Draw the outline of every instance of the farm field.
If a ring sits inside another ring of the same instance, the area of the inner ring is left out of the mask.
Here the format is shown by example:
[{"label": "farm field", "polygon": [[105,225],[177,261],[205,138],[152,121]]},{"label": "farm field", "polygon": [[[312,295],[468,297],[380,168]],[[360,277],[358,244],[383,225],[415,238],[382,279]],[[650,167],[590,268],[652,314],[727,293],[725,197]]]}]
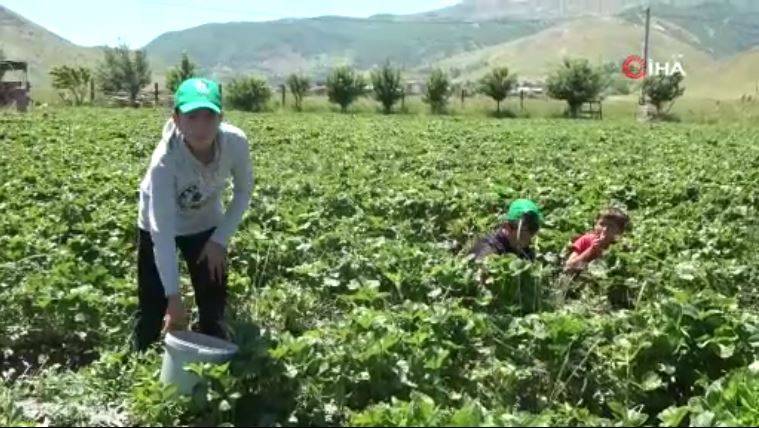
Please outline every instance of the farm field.
[{"label": "farm field", "polygon": [[[748,122],[709,124],[680,123],[643,125],[627,120],[587,121],[313,113],[229,113],[228,118],[250,138],[256,179],[253,201],[231,246],[229,324],[241,352],[228,366],[195,366],[206,381],[193,397],[176,397],[159,383],[161,349],[137,356],[128,347],[136,301],[136,226],[138,186],[168,112],[154,109],[50,108],[23,115],[0,113],[0,424],[144,425],[465,425],[758,425],[759,417],[759,127]],[[490,283],[483,286],[465,252],[476,238],[490,231],[509,199],[532,197],[543,207],[547,222],[536,240],[538,259],[532,264],[506,256],[487,260]],[[573,281],[560,273],[568,241],[591,227],[597,211],[610,204],[626,207],[635,227],[606,257]]]}]

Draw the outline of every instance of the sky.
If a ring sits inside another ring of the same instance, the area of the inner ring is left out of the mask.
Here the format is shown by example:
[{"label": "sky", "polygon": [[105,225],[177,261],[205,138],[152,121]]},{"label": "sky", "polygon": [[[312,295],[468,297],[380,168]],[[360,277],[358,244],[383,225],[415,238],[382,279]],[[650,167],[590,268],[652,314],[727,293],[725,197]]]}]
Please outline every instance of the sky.
[{"label": "sky", "polygon": [[332,15],[356,17],[365,17],[381,13],[408,14],[428,11],[456,4],[459,0],[238,0],[218,0],[214,2],[199,0],[130,0],[108,1],[82,0],[55,1],[45,0],[0,0],[0,4],[72,42],[84,46],[108,45],[113,46],[124,43],[133,48],[140,48],[164,32],[184,29],[212,22],[259,21]]}]

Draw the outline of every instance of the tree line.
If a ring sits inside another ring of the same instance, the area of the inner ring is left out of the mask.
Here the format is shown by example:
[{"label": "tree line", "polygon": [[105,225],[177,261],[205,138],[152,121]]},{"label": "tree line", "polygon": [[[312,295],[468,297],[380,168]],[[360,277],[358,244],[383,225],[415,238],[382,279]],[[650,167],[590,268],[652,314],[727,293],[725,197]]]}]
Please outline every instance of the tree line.
[{"label": "tree line", "polygon": [[[131,103],[135,104],[142,88],[151,82],[150,68],[144,51],[132,51],[125,46],[105,49],[103,61],[93,70],[79,66],[57,66],[50,71],[54,88],[61,91],[61,97],[73,105],[85,104],[87,92],[96,84],[106,94],[126,92]],[[359,98],[367,96],[377,101],[385,114],[393,113],[406,94],[401,68],[393,66],[389,61],[366,75],[348,66],[335,67],[328,75],[325,83],[327,98],[344,112]],[[549,97],[567,102],[568,117],[579,117],[583,104],[599,99],[607,88],[615,83],[609,77],[609,66],[595,67],[587,59],[566,59],[547,77],[546,88]],[[224,85],[225,102],[233,109],[256,112],[264,110],[273,95],[270,86],[264,78],[253,76],[234,78]],[[656,108],[657,114],[662,115],[675,99],[683,95],[683,75],[647,76],[642,85],[645,100]],[[478,81],[473,91],[494,99],[496,106],[495,114],[501,115],[503,102],[517,86],[517,76],[507,67],[496,67]],[[425,83],[422,99],[434,114],[445,113],[455,86],[447,72],[436,68],[429,75]],[[198,68],[185,53],[177,65],[166,72],[166,89],[173,93],[182,81],[200,74]],[[309,76],[297,73],[289,76],[283,85],[293,96],[295,109],[301,112],[304,99],[313,87]]]}]

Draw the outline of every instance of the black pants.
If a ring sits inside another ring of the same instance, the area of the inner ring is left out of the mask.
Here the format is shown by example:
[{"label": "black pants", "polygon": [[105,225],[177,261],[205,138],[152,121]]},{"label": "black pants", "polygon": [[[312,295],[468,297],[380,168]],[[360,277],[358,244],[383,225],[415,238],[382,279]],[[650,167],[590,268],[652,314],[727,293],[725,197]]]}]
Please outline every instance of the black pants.
[{"label": "black pants", "polygon": [[[212,279],[206,260],[198,264],[198,259],[203,248],[215,229],[192,235],[176,237],[176,244],[188,266],[199,315],[199,322],[196,329],[201,333],[222,338],[226,337],[223,322],[227,293],[227,273],[224,273],[222,283],[218,284]],[[168,303],[155,261],[152,239],[149,232],[139,229],[138,244],[138,309],[136,315],[133,339],[134,349],[141,351],[146,349],[160,338],[164,318]]]}]

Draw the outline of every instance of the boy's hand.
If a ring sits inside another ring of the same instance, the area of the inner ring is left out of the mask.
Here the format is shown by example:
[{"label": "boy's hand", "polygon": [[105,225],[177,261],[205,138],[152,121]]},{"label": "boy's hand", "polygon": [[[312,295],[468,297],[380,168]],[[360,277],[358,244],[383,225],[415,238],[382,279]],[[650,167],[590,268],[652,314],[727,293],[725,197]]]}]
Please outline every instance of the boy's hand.
[{"label": "boy's hand", "polygon": [[601,251],[608,247],[609,244],[608,240],[608,236],[607,232],[603,229],[596,237],[593,242],[592,249],[597,252]]},{"label": "boy's hand", "polygon": [[201,263],[205,260],[207,260],[210,277],[215,281],[216,285],[221,285],[226,268],[226,261],[227,251],[225,247],[209,239],[206,243],[198,259],[198,263]]},{"label": "boy's hand", "polygon": [[163,333],[171,331],[186,329],[187,323],[187,315],[180,294],[168,296],[168,304],[166,313],[164,317],[164,322]]}]

